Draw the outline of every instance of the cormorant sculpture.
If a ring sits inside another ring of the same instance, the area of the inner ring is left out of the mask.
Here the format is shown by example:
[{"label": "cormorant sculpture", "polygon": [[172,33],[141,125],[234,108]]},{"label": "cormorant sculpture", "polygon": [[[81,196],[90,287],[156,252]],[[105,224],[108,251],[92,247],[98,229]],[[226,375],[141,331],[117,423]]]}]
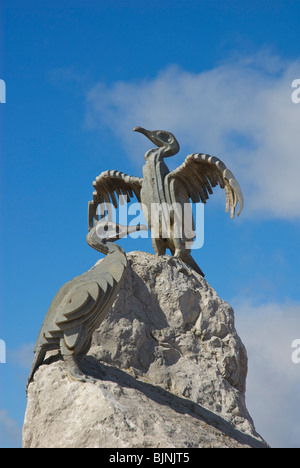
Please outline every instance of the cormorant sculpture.
[{"label": "cormorant sculpture", "polygon": [[[178,142],[172,133],[160,130],[152,131],[136,126],[133,130],[144,134],[157,147],[146,152],[145,157],[146,163],[143,168],[143,178],[130,176],[121,172],[109,170],[101,173],[93,183],[95,190],[93,194],[93,201],[89,203],[89,230],[107,213],[111,215],[111,201],[116,209],[118,205],[116,195],[119,195],[120,203],[124,203],[123,198],[128,202],[135,196],[141,204],[146,219],[151,232],[152,242],[156,255],[164,255],[168,247],[173,256],[180,258],[187,264],[203,276],[205,276],[190,254],[190,249],[195,235],[191,209],[190,200],[194,203],[200,202],[205,203],[213,192],[212,188],[218,185],[226,191],[226,212],[230,211],[232,219],[239,202],[238,216],[243,208],[243,196],[239,184],[232,173],[221,160],[208,154],[196,153],[187,156],[184,163],[171,173],[163,160],[178,153],[180,147]],[[100,204],[100,215],[97,211]],[[190,207],[188,213],[186,207]]]},{"label": "cormorant sculpture", "polygon": [[113,242],[130,233],[142,229],[147,230],[147,226],[140,225],[130,227],[118,225],[109,221],[103,220],[87,234],[87,242],[94,249],[106,255],[104,259],[88,271],[66,283],[58,292],[54,298],[46,315],[38,337],[34,351],[35,356],[27,386],[30,384],[37,369],[43,362],[46,352],[50,350],[59,350],[66,364],[67,371],[72,379],[84,381],[93,379],[83,374],[79,366],[79,362],[89,350],[93,332],[97,329],[108,313],[116,297],[123,280],[127,266],[127,259],[124,250]]}]

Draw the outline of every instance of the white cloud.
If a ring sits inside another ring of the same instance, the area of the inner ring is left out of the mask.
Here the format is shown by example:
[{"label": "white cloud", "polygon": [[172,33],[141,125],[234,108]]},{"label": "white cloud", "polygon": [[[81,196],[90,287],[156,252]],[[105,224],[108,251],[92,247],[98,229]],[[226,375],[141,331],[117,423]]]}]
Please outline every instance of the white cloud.
[{"label": "white cloud", "polygon": [[159,73],[155,78],[129,82],[116,82],[109,86],[99,83],[87,95],[87,123],[91,126],[101,129],[109,127],[124,146],[125,150],[138,163],[139,167],[143,164],[143,152],[150,148],[150,142],[140,135],[132,134],[131,129],[137,125],[152,129],[164,129],[172,131],[178,139],[182,147],[181,160],[190,152],[206,152],[220,157],[235,174],[243,189],[246,203],[244,212],[252,216],[260,214],[266,216],[290,219],[300,217],[300,195],[298,179],[300,171],[299,142],[300,114],[300,106],[292,102],[292,81],[300,76],[300,60],[293,62],[285,62],[278,57],[262,53],[253,57],[239,58],[225,62],[213,69],[195,73],[187,72],[173,65]]},{"label": "white cloud", "polygon": [[[24,387],[33,361],[34,355],[33,351],[34,347],[34,343],[25,343],[14,349],[7,348],[7,361],[5,365],[13,369],[13,373],[16,378],[15,383],[22,383],[22,392],[25,392]],[[0,447],[5,448],[19,448],[22,444],[22,428],[10,415],[8,409],[0,409]],[[8,394],[10,390],[9,386],[11,383],[6,388]],[[20,372],[21,368],[23,372]]]},{"label": "white cloud", "polygon": [[22,429],[15,420],[10,417],[8,411],[0,409],[0,447],[5,448],[17,448],[21,447],[22,433]]},{"label": "white cloud", "polygon": [[239,334],[246,347],[249,360],[249,369],[247,381],[246,402],[249,411],[254,420],[257,430],[273,448],[283,447],[287,448],[300,447],[300,397],[299,393],[300,371],[300,364],[292,363],[292,342],[300,337],[300,304],[265,304],[257,307],[243,301],[232,301],[236,312],[236,327]]}]

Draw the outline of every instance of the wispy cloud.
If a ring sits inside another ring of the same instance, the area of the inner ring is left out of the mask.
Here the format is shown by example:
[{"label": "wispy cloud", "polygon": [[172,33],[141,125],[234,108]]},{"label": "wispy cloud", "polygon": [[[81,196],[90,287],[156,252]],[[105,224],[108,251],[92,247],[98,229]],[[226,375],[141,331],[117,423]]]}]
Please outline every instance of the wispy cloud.
[{"label": "wispy cloud", "polygon": [[10,417],[8,411],[0,409],[0,447],[5,448],[21,448],[22,433],[22,429],[15,420]]},{"label": "wispy cloud", "polygon": [[155,78],[131,82],[116,82],[108,86],[103,83],[98,83],[88,92],[86,121],[89,126],[100,129],[109,127],[122,143],[129,156],[139,163],[139,167],[143,162],[142,151],[149,148],[149,143],[136,135],[131,134],[131,129],[137,125],[155,129],[159,128],[172,131],[177,136],[182,148],[182,160],[189,152],[205,152],[219,156],[236,175],[245,193],[246,204],[245,213],[251,216],[261,215],[278,218],[292,219],[300,217],[300,192],[298,188],[298,181],[300,170],[299,144],[300,106],[292,102],[292,81],[300,75],[300,60],[292,62],[283,61],[280,57],[264,53],[251,57],[237,57],[212,69],[196,73],[187,72],[173,65],[160,72]]},{"label": "wispy cloud", "polygon": [[[15,379],[14,384],[22,384],[22,391],[25,393],[24,389],[31,366],[33,361],[34,355],[33,351],[34,347],[34,343],[24,343],[15,348],[7,348],[7,362],[4,366],[9,366]],[[9,411],[6,409],[0,409],[0,447],[5,448],[19,448],[22,444],[22,428],[10,415]]]},{"label": "wispy cloud", "polygon": [[238,299],[233,302],[236,313],[237,330],[247,349],[249,360],[249,370],[247,382],[246,401],[250,413],[254,420],[256,428],[272,447],[300,447],[299,437],[300,431],[300,402],[299,387],[300,365],[292,362],[292,344],[293,340],[300,338],[300,304],[280,304],[272,303],[256,306]]}]

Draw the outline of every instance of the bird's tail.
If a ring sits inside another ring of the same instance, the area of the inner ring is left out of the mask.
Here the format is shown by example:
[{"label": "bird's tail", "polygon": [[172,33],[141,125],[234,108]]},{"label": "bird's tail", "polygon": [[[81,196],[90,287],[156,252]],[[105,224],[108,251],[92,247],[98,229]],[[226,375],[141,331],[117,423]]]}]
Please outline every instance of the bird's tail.
[{"label": "bird's tail", "polygon": [[180,257],[184,262],[192,268],[199,274],[203,277],[205,277],[204,273],[202,271],[193,258],[190,253],[186,251],[182,251]]}]

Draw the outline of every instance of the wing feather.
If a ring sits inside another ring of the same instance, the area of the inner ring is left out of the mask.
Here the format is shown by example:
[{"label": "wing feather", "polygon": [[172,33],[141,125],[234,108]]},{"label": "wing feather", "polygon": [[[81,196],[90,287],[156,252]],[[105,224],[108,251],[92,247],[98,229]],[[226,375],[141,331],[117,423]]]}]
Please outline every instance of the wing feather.
[{"label": "wing feather", "polygon": [[[197,169],[198,169],[196,165],[195,164],[191,164],[191,172],[193,176],[193,178],[191,182],[194,190],[200,197],[202,202],[206,204],[206,199],[208,198],[207,191],[211,191],[209,192],[212,193],[212,190],[209,183],[206,182],[206,179],[203,178]],[[198,191],[199,191],[199,186],[201,187],[203,197],[202,195],[201,197]],[[194,202],[193,198],[192,201]],[[204,189],[205,186],[205,191]]]},{"label": "wing feather", "polygon": [[[105,216],[106,212],[108,213],[108,220],[112,219],[112,210],[111,203],[116,209],[119,203],[122,205],[129,202],[132,198],[136,197],[140,203],[140,195],[143,179],[138,177],[134,177],[115,170],[110,170],[101,173],[93,183],[95,190],[93,194],[93,201],[89,203],[89,230],[93,227],[95,221],[97,221]],[[100,204],[100,217],[96,215],[97,208]]]},{"label": "wing feather", "polygon": [[108,311],[107,306],[111,299],[116,281],[110,273],[106,272],[98,281],[83,283],[79,283],[76,287],[71,289],[70,292],[64,299],[60,305],[55,322],[47,332],[47,336],[54,337],[61,334],[63,332],[66,344],[70,348],[74,348],[77,343],[76,335],[79,335],[83,327],[90,329],[92,324],[99,322]]},{"label": "wing feather", "polygon": [[85,284],[78,284],[75,289],[71,289],[69,294],[65,297],[60,306],[60,310],[57,315],[56,324],[60,329],[64,330],[82,324],[92,311],[97,303],[101,302],[104,292],[97,282],[92,282]]},{"label": "wing feather", "polygon": [[169,183],[173,180],[179,180],[186,191],[187,196],[194,202],[201,200],[204,204],[209,199],[209,195],[213,194],[212,188],[218,185],[225,190],[226,196],[226,212],[230,211],[231,218],[235,217],[234,216],[236,208],[239,202],[239,207],[238,216],[243,208],[243,194],[237,181],[232,173],[221,160],[216,157],[201,153],[194,153],[187,156],[183,164],[176,169],[167,176]]}]

